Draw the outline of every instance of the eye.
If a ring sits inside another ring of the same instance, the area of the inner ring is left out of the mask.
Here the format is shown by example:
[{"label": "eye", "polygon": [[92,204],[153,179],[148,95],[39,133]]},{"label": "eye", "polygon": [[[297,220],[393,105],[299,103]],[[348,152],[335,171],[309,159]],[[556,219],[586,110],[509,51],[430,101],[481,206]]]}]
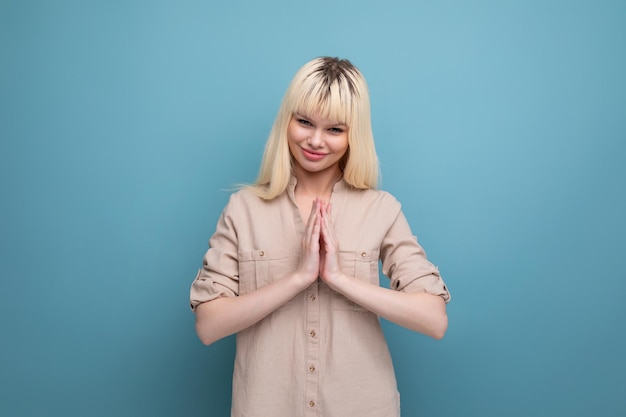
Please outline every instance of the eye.
[{"label": "eye", "polygon": [[331,133],[340,134],[344,132],[344,129],[337,127],[332,127],[334,128],[330,128],[329,130]]},{"label": "eye", "polygon": [[297,118],[297,122],[302,125],[307,126],[312,126],[312,123],[306,119],[301,118]]}]

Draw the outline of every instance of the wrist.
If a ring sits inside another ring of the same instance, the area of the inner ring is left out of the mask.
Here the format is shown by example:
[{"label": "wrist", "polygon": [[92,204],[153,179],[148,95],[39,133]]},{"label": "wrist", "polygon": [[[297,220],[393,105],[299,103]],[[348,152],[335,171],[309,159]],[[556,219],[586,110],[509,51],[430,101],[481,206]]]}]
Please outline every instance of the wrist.
[{"label": "wrist", "polygon": [[297,287],[298,291],[306,289],[311,283],[318,278],[313,274],[308,273],[304,273],[300,271],[295,271],[291,276],[291,280]]},{"label": "wrist", "polygon": [[328,277],[325,281],[328,286],[334,291],[343,294],[345,288],[349,283],[352,278],[341,271]]}]

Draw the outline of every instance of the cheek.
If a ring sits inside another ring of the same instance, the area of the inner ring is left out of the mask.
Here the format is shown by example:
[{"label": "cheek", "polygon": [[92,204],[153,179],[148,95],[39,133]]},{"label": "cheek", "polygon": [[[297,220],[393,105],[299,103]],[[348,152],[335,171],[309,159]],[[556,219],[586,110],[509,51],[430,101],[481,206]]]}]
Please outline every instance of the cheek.
[{"label": "cheek", "polygon": [[287,130],[287,138],[289,143],[295,143],[299,142],[302,135],[301,129],[296,125],[294,123],[290,123]]},{"label": "cheek", "polygon": [[339,144],[338,145],[338,151],[341,153],[345,154],[348,150],[349,146],[348,139],[346,136],[344,140]]},{"label": "cheek", "polygon": [[287,141],[289,153],[292,157],[294,153],[294,149],[296,145],[292,142],[288,136],[288,139]]},{"label": "cheek", "polygon": [[292,130],[288,130],[287,135],[287,143],[290,155],[294,156],[294,152],[296,152],[299,147],[299,142],[298,137]]},{"label": "cheek", "polygon": [[294,142],[297,136],[295,134],[294,127],[293,129],[291,122],[288,126],[286,134],[288,144],[290,148]]}]

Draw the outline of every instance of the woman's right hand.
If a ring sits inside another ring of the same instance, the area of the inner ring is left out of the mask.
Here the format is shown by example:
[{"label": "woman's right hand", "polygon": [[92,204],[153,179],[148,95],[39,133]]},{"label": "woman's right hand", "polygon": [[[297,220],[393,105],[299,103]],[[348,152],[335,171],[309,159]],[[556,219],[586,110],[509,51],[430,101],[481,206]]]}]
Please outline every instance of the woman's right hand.
[{"label": "woman's right hand", "polygon": [[296,274],[307,286],[315,281],[319,277],[320,259],[320,241],[321,219],[321,201],[317,197],[312,204],[312,208],[306,226],[304,235],[301,244],[301,255],[299,265]]}]

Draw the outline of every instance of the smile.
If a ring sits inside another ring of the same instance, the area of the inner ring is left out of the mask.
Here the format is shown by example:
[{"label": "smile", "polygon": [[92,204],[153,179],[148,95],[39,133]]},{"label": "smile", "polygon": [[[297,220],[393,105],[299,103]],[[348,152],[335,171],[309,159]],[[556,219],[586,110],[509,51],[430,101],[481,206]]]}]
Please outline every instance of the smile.
[{"label": "smile", "polygon": [[302,151],[305,158],[312,161],[316,161],[320,160],[326,156],[328,154],[324,153],[321,153],[302,148]]}]

